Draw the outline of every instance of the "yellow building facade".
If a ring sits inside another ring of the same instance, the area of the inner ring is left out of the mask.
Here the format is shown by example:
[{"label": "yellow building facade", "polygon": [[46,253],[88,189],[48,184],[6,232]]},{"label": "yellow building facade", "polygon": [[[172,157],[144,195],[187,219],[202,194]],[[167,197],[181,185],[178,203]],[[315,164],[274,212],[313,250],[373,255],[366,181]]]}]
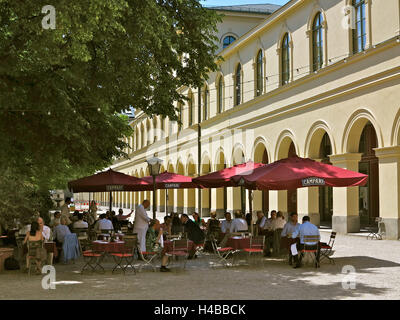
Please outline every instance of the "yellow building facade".
[{"label": "yellow building facade", "polygon": [[[136,132],[128,141],[131,147],[128,151],[130,160],[120,159],[114,163],[113,169],[138,177],[148,176],[146,159],[155,155],[163,160],[163,170],[195,177],[249,160],[268,163],[296,154],[369,175],[368,186],[344,188],[316,187],[285,191],[254,191],[253,196],[253,210],[280,210],[286,214],[293,211],[298,212],[299,216],[309,215],[314,224],[331,224],[333,229],[340,233],[357,232],[380,216],[384,221],[387,239],[399,239],[400,230],[400,0],[292,0],[272,13],[244,14],[224,12],[226,16],[220,26],[221,55],[225,60],[219,64],[219,71],[211,74],[202,88],[180,88],[181,92],[191,99],[183,105],[177,106],[181,112],[182,126],[158,116],[151,118],[138,111],[131,124]],[[157,191],[157,210],[189,213],[196,211],[206,216],[215,209],[221,217],[223,212],[241,209],[241,188]],[[150,192],[116,192],[114,199],[120,207],[132,208],[146,198],[152,199]],[[224,48],[223,41],[230,34],[235,36],[234,41]],[[98,194],[96,200],[107,203],[108,194]],[[243,28],[243,21],[251,21],[247,30]]]}]

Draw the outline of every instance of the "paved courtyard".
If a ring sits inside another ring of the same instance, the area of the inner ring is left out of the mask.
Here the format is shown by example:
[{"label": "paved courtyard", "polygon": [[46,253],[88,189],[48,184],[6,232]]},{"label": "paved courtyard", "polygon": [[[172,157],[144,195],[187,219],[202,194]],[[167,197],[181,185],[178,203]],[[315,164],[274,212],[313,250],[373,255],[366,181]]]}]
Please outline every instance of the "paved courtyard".
[{"label": "paved courtyard", "polygon": [[[18,271],[6,271],[0,275],[0,299],[126,299],[180,299],[214,299],[218,300],[231,299],[400,299],[400,241],[368,240],[364,237],[338,235],[336,243],[335,266],[323,261],[319,270],[309,266],[298,269],[293,269],[281,260],[265,258],[264,265],[249,266],[243,261],[242,265],[226,269],[219,265],[209,266],[216,261],[207,255],[194,260],[189,260],[184,271],[176,261],[170,265],[172,272],[168,273],[153,272],[148,268],[135,275],[111,274],[112,261],[105,266],[109,268],[105,274],[78,274],[83,262],[79,260],[74,264],[64,265],[56,264],[56,290],[43,290],[41,284],[43,275],[29,275]],[[342,282],[349,283],[342,272],[342,268],[347,265],[353,266],[356,270],[355,279],[355,289],[343,289]],[[328,241],[329,232],[322,232],[322,241]]]}]

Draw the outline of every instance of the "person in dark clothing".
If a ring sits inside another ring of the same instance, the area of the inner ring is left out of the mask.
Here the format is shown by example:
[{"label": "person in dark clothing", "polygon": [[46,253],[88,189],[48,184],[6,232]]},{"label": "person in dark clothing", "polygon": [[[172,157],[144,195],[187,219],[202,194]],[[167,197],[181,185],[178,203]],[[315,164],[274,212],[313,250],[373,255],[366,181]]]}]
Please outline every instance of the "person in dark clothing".
[{"label": "person in dark clothing", "polygon": [[[182,213],[181,217],[181,221],[184,227],[184,232],[187,233],[187,236],[189,240],[193,241],[196,245],[199,244],[203,243],[205,236],[204,232],[200,229],[200,227],[196,225],[193,221],[189,219],[188,215]],[[195,253],[195,250],[192,250],[189,254],[189,259],[194,257]]]},{"label": "person in dark clothing", "polygon": [[173,235],[176,235],[180,233],[183,233],[183,228],[182,223],[177,214],[175,213],[173,213],[172,216],[172,222],[171,231]]}]

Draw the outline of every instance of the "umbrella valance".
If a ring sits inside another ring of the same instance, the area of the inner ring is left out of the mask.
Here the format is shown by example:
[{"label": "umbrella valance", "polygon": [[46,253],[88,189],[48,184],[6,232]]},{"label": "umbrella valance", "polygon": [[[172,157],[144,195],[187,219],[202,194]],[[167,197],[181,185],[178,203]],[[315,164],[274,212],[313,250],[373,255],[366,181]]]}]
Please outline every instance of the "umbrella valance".
[{"label": "umbrella valance", "polygon": [[236,165],[232,167],[227,168],[198,177],[193,179],[193,183],[194,182],[204,187],[211,188],[215,188],[236,186],[234,182],[230,178],[236,175],[245,173],[249,174],[255,169],[265,165],[261,163],[255,163],[249,160],[248,162],[241,164]]},{"label": "umbrella valance", "polygon": [[151,188],[147,182],[139,178],[131,176],[109,169],[109,170],[90,176],[71,181],[68,183],[68,187],[71,191],[75,193],[84,192],[97,192],[120,191],[139,191],[148,186],[146,190],[150,190]]},{"label": "umbrella valance", "polygon": [[345,187],[356,186],[362,186],[366,184],[368,179],[367,175],[337,167],[332,165],[322,163],[306,158],[301,158],[297,156],[280,160],[262,167],[256,168],[250,172],[246,172],[233,176],[230,180],[236,185],[243,185],[249,189],[287,190],[305,187],[318,186]]},{"label": "umbrella valance", "polygon": [[[186,176],[172,173],[166,171],[156,176],[156,189],[171,189],[194,188],[202,188],[193,182],[191,177]],[[142,178],[142,180],[150,185],[150,189],[153,185],[153,176],[147,176]],[[151,190],[147,188],[146,190]]]}]

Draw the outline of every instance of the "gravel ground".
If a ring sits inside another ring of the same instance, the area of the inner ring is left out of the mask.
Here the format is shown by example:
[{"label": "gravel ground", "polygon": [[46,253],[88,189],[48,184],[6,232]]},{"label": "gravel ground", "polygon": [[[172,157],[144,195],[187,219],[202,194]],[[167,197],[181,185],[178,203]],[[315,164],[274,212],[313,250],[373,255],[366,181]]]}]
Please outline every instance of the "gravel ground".
[{"label": "gravel ground", "polygon": [[[46,290],[41,287],[43,275],[30,275],[16,271],[6,271],[0,275],[0,299],[6,300],[11,299],[97,299],[142,299],[146,300],[161,299],[179,300],[192,299],[213,299],[217,300],[240,299],[400,299],[400,241],[378,240],[368,240],[364,237],[338,235],[335,245],[336,250],[334,257],[337,264],[333,265],[326,261],[321,263],[321,268],[316,269],[311,266],[305,266],[300,269],[293,269],[282,259],[264,258],[264,264],[248,265],[244,259],[239,266],[223,268],[212,256],[204,255],[197,259],[188,261],[184,271],[180,262],[175,262],[170,265],[172,272],[168,273],[153,272],[149,269],[143,269],[140,273],[125,275],[111,273],[113,262],[105,263],[106,274],[79,274],[83,264],[83,259],[68,265],[56,264],[56,290]],[[342,273],[343,267],[348,265],[355,267],[355,289],[343,289],[342,282],[348,283],[345,278],[348,274]],[[323,241],[328,241],[329,233],[321,232]]]}]

